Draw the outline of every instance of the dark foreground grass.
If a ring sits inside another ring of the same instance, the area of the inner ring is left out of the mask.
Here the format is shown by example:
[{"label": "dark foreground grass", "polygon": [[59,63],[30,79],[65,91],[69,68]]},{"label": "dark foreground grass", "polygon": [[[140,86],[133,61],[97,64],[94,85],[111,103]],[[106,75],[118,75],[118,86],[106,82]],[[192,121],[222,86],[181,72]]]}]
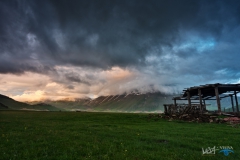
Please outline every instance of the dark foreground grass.
[{"label": "dark foreground grass", "polygon": [[[0,111],[0,159],[10,159],[12,160],[27,159],[31,160],[36,159],[54,159],[58,160],[79,159],[109,159],[114,160],[121,159],[140,160],[144,159],[149,160],[154,159],[165,160],[170,159],[177,160],[184,159],[188,160],[207,159],[231,159],[235,160],[240,159],[240,140],[239,136],[240,132],[240,128],[233,128],[224,124],[195,123],[175,121],[170,122],[164,119],[156,120],[148,120],[146,114],[131,114],[109,113],[95,113],[73,112],[41,112],[7,111]],[[216,152],[216,154],[211,156],[202,156],[202,148],[213,147],[216,146],[232,146],[235,152],[226,157],[221,153]]]}]

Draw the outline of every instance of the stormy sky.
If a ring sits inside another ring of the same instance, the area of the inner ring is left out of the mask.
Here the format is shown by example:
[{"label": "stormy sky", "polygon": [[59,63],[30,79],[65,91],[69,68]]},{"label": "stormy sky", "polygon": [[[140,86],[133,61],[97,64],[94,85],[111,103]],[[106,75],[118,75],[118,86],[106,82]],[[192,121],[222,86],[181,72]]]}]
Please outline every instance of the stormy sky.
[{"label": "stormy sky", "polygon": [[45,0],[0,0],[0,93],[22,101],[29,100],[76,98],[87,96],[93,98],[101,95],[118,94],[135,90],[142,92],[157,91],[168,93],[179,93],[183,88],[195,85],[214,83],[240,83],[240,1],[236,0],[135,0]]}]

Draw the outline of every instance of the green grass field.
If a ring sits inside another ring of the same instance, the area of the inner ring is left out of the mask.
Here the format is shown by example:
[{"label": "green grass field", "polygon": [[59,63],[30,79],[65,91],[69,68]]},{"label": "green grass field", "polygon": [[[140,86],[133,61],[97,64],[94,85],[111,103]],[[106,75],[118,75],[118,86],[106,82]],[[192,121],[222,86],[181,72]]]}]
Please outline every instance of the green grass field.
[{"label": "green grass field", "polygon": [[[14,160],[27,159],[31,160],[36,159],[54,159],[58,160],[79,159],[101,159],[120,160],[124,159],[135,160],[153,160],[151,159],[164,160],[171,159],[176,160],[219,159],[230,159],[235,160],[240,159],[240,128],[234,128],[225,124],[191,123],[193,122],[172,121],[170,122],[164,119],[148,119],[148,114],[104,113],[70,112],[40,112],[18,111],[0,111],[0,158],[5,160],[9,159]],[[216,146],[232,146],[235,152],[226,157],[217,151],[215,155],[202,156],[202,148],[213,147]]]}]

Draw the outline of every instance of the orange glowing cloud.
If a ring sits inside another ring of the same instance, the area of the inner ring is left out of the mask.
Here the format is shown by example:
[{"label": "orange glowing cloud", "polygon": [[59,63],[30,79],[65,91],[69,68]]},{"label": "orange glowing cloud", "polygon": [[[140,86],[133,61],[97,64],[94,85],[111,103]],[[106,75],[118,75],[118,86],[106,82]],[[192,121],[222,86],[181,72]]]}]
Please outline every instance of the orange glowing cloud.
[{"label": "orange glowing cloud", "polygon": [[[114,67],[108,70],[98,70],[89,68],[70,66],[55,66],[56,72],[48,75],[45,75],[36,73],[26,72],[20,75],[6,74],[0,74],[0,89],[1,93],[19,101],[40,101],[49,99],[52,100],[59,100],[63,99],[74,100],[75,98],[79,98],[86,97],[95,98],[102,95],[112,95],[121,94],[125,92],[129,92],[134,89],[138,89],[140,88],[142,92],[147,91],[149,84],[156,84],[157,82],[153,79],[148,80],[147,76],[132,68],[130,69],[126,68]],[[164,90],[164,87],[159,89]]]}]

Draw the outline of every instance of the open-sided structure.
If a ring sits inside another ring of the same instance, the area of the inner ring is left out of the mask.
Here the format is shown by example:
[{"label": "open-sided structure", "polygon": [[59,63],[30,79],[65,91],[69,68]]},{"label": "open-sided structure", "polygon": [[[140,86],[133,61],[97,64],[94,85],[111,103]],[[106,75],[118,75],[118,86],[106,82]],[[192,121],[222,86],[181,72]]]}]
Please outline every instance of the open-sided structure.
[{"label": "open-sided structure", "polygon": [[[233,112],[235,112],[239,113],[239,111],[237,95],[240,91],[240,84],[223,84],[218,83],[214,84],[209,84],[191,87],[183,90],[182,96],[177,97],[173,97],[174,103],[175,104],[165,104],[164,106],[165,110],[165,114],[173,111],[176,112],[185,112],[191,110],[198,111],[199,113],[203,113],[206,109],[206,105],[205,101],[208,100],[216,100],[218,109],[218,113],[222,113],[221,104],[221,99],[228,97],[232,98],[231,99],[232,108]],[[180,100],[184,100],[188,102],[187,104],[179,104],[176,102]],[[234,100],[235,98],[235,101],[236,111],[234,105]]]}]

